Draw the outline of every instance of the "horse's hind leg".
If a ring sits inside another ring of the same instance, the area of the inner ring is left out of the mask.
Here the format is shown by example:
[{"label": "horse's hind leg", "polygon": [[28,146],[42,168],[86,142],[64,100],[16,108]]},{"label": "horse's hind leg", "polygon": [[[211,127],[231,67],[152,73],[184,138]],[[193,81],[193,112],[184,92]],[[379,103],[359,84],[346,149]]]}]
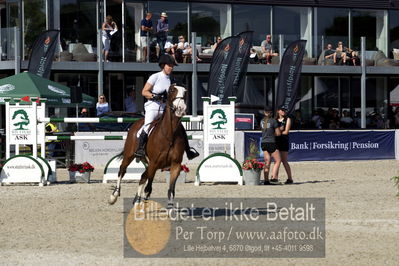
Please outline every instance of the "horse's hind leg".
[{"label": "horse's hind leg", "polygon": [[170,173],[170,182],[168,192],[168,208],[173,208],[174,203],[175,191],[175,186],[177,178],[180,173],[181,168],[180,164],[175,163],[171,166]]},{"label": "horse's hind leg", "polygon": [[133,200],[133,205],[135,206],[137,204],[141,203],[141,200],[143,192],[144,186],[145,186],[148,179],[148,167],[143,173],[139,182],[139,184],[137,192]]},{"label": "horse's hind leg", "polygon": [[126,174],[126,170],[129,165],[133,160],[134,159],[134,155],[129,157],[124,156],[123,160],[120,167],[118,174],[118,178],[117,183],[108,201],[109,204],[112,205],[116,202],[121,193],[121,181],[125,174]]},{"label": "horse's hind leg", "polygon": [[148,178],[148,180],[147,184],[145,188],[145,196],[144,200],[146,201],[149,200],[150,196],[152,192],[152,186],[153,178]]},{"label": "horse's hind leg", "polygon": [[149,199],[152,192],[152,185],[154,177],[156,170],[153,166],[154,165],[150,164],[147,169],[147,185],[146,185],[144,190],[145,196],[144,200],[147,201]]}]

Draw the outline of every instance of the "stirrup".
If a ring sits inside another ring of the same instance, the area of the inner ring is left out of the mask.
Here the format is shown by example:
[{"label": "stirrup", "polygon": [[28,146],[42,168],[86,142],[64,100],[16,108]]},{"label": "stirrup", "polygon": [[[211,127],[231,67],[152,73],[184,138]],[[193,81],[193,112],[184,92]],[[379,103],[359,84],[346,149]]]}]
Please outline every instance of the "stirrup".
[{"label": "stirrup", "polygon": [[188,159],[191,160],[199,156],[200,155],[196,150],[195,148],[190,147],[188,151],[186,152],[187,156]]},{"label": "stirrup", "polygon": [[136,152],[135,152],[134,156],[135,156],[136,163],[138,163],[144,159],[145,158],[145,154],[140,153]]}]

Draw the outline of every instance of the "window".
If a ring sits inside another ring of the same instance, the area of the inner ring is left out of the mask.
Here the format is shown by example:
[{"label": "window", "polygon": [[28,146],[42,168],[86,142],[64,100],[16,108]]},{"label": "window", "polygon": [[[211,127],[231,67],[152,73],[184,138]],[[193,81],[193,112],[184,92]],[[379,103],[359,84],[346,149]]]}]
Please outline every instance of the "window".
[{"label": "window", "polygon": [[[389,14],[389,35],[390,39],[389,40],[389,54],[393,51],[394,47],[395,49],[399,49],[399,11],[395,10],[391,10]],[[399,59],[399,52],[397,55],[397,59]]]},{"label": "window", "polygon": [[61,39],[61,44],[63,49],[67,50],[70,43],[76,43],[81,42],[81,43],[90,45],[93,49],[93,52],[96,52],[97,40],[96,4],[96,0],[60,0],[60,17]]},{"label": "window", "polygon": [[387,37],[385,31],[386,26],[385,19],[385,11],[353,10],[352,13],[353,36],[352,41],[353,45],[353,49],[360,50],[361,46],[361,42],[360,40],[362,36],[366,36],[366,50],[382,50],[387,56]]},{"label": "window", "polygon": [[46,8],[45,0],[33,0],[31,1],[23,1],[24,15],[23,39],[24,45],[23,56],[26,60],[29,58],[29,54],[36,39],[46,28],[46,12],[45,8]]},{"label": "window", "polygon": [[192,29],[193,32],[197,32],[197,38],[196,43],[205,46],[209,46],[215,42],[217,37],[220,36],[224,38],[231,36],[231,5],[223,4],[194,3],[192,4],[192,13],[191,17]]},{"label": "window", "polygon": [[302,76],[301,78],[299,90],[297,94],[297,98],[300,99],[296,104],[294,108],[293,117],[293,129],[301,129],[305,128],[309,126],[309,122],[311,118],[312,112],[312,81],[313,77],[309,76]]},{"label": "window", "polygon": [[349,15],[349,9],[322,8],[317,8],[315,12],[315,30],[316,34],[315,39],[315,43],[316,55],[318,55],[326,48],[327,44],[332,44],[333,49],[336,48],[339,41],[343,42],[345,46],[349,46],[349,31],[348,33],[349,25],[348,21]]},{"label": "window", "polygon": [[[379,78],[367,78],[366,83],[366,124],[367,128],[383,128],[386,126],[383,124],[377,124],[379,118],[383,119],[385,121],[387,117],[387,78],[377,77]],[[361,105],[360,78],[353,78],[351,83],[353,103],[354,109],[356,113],[360,114],[361,109]]]},{"label": "window", "polygon": [[273,33],[274,37],[272,36],[274,44],[278,42],[278,35],[280,34],[284,35],[284,47],[286,47],[292,42],[299,39],[303,39],[308,41],[306,45],[307,54],[312,55],[311,24],[311,8],[303,7],[274,7],[274,16]]},{"label": "window", "polygon": [[[253,38],[253,42],[254,46],[260,46],[261,42],[265,39],[266,35],[271,33],[270,25],[270,21],[271,7],[267,6],[241,5],[233,5],[233,25],[234,35],[244,31],[250,30],[254,31]],[[248,15],[250,15],[252,19],[248,19]]]},{"label": "window", "polygon": [[142,61],[144,57],[142,49],[137,49],[141,46],[140,33],[140,29],[141,21],[143,17],[144,9],[144,3],[141,3],[134,0],[126,0],[125,3],[125,12],[124,24],[125,28],[124,32],[125,52],[125,62],[138,61]]},{"label": "window", "polygon": [[15,2],[7,1],[8,2],[0,5],[0,61],[10,60],[14,60],[15,46],[14,44],[15,40],[15,34],[14,27],[19,26],[18,11],[18,2],[14,1]]},{"label": "window", "polygon": [[154,33],[155,33],[158,20],[160,19],[160,15],[162,12],[166,12],[168,21],[169,27],[168,39],[173,43],[178,43],[178,36],[181,35],[185,36],[188,41],[188,32],[187,13],[188,7],[187,3],[177,2],[153,1],[149,1],[149,9],[153,14],[152,20],[154,27]]}]

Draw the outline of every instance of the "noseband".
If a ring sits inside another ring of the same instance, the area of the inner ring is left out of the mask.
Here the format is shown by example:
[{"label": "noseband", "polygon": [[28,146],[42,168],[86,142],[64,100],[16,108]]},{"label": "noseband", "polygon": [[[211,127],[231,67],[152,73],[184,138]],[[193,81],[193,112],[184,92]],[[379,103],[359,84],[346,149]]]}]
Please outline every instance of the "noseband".
[{"label": "noseband", "polygon": [[168,106],[174,113],[177,109],[173,104],[174,101],[178,99],[180,100],[184,100],[184,97],[175,97],[172,101],[171,99],[171,104]]}]

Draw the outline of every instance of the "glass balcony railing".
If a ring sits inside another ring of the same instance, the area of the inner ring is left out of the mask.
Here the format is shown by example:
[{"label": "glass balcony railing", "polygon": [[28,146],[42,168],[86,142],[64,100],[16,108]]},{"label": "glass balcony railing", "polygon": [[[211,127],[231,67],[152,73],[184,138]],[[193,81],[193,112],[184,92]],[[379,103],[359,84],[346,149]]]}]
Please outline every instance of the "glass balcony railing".
[{"label": "glass balcony railing", "polygon": [[14,60],[15,58],[15,32],[16,28],[12,27],[10,28],[0,28],[0,43],[1,41],[0,50],[0,61],[5,61]]}]

